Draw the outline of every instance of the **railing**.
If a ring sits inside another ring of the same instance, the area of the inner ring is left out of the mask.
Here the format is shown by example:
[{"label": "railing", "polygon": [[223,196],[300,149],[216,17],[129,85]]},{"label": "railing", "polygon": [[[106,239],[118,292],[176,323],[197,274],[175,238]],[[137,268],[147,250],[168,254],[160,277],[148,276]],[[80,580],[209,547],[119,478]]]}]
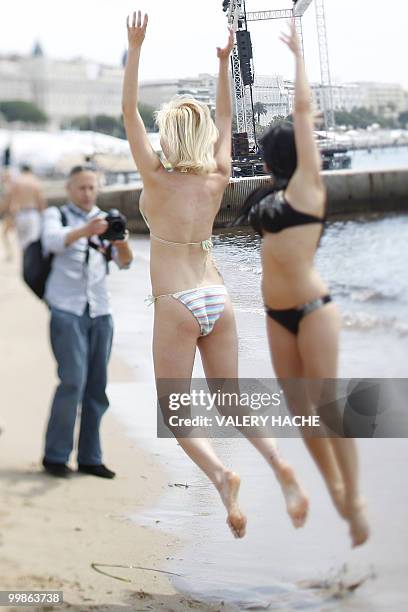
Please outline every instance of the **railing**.
[{"label": "railing", "polygon": [[329,150],[334,152],[348,150],[367,150],[400,147],[408,147],[408,140],[403,140],[397,139],[393,141],[388,140],[386,141],[369,140],[365,141],[355,141],[353,140],[340,142],[318,142],[321,151]]}]

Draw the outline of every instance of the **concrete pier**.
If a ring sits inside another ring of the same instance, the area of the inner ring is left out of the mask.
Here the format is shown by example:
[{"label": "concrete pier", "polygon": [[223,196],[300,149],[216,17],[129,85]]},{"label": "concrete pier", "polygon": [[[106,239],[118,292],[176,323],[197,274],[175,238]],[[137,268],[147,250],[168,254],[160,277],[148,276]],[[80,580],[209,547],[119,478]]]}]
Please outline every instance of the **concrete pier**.
[{"label": "concrete pier", "polygon": [[[330,218],[342,215],[364,214],[373,213],[408,212],[408,166],[406,170],[393,170],[359,171],[349,170],[324,172],[323,176],[328,192],[328,213]],[[141,183],[137,186],[115,186],[103,189],[98,200],[99,206],[105,210],[112,208],[118,208],[128,219],[128,224],[131,231],[137,233],[146,233],[147,229],[140,215],[139,208],[139,199],[142,187]],[[232,179],[224,195],[220,211],[216,219],[215,228],[224,228],[237,216],[239,211],[248,195],[254,190],[267,182],[267,177],[257,177],[255,178]],[[53,205],[63,203],[64,196],[49,199],[49,203]]]}]

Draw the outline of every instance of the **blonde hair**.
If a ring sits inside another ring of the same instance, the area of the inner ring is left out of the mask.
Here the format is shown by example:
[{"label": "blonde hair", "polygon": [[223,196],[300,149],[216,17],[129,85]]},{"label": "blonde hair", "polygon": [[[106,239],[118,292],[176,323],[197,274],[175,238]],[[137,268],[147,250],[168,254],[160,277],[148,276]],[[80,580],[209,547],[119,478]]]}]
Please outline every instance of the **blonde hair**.
[{"label": "blonde hair", "polygon": [[214,156],[214,146],[218,138],[218,131],[212,119],[209,107],[189,96],[183,95],[177,95],[168,103],[164,104],[160,110],[156,112],[156,121],[161,135],[164,139],[167,149],[167,159],[173,168],[186,172],[190,170],[198,174],[207,174],[213,172],[216,168],[216,162]]}]

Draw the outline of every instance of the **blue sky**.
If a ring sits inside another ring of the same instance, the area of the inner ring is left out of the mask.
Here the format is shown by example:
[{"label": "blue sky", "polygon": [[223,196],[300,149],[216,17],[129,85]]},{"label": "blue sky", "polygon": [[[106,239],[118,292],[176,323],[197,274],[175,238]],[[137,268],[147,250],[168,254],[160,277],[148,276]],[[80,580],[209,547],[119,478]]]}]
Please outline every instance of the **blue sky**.
[{"label": "blue sky", "polygon": [[[224,41],[226,20],[221,8],[222,0],[145,0],[139,4],[126,0],[36,0],[16,0],[3,7],[0,29],[0,52],[29,52],[35,39],[40,39],[47,54],[54,57],[67,58],[79,56],[112,64],[119,62],[126,44],[125,19],[127,13],[134,9],[149,10],[150,26],[142,61],[141,78],[148,79],[194,75],[200,72],[215,72],[217,68],[215,46]],[[408,89],[408,72],[405,67],[407,54],[406,24],[408,20],[407,0],[390,0],[385,4],[379,1],[361,0],[325,0],[332,76],[335,81],[374,80],[403,83]],[[279,41],[279,34],[284,22],[250,23],[253,40],[256,70],[258,74],[280,73],[289,78],[293,75],[293,64],[291,56]],[[308,70],[311,80],[319,80],[319,68],[314,4],[304,17],[305,50]],[[287,8],[291,6],[290,0],[247,0],[247,10]]]}]

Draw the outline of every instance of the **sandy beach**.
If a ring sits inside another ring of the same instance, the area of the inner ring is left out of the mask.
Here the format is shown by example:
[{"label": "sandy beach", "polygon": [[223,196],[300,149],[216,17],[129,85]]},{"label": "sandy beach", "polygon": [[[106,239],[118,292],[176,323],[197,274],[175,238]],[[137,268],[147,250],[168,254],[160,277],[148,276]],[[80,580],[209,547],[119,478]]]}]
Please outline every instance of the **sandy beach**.
[{"label": "sandy beach", "polygon": [[[101,568],[109,573],[133,581],[129,583],[97,573],[92,567],[92,563],[128,565],[156,569],[178,547],[178,537],[165,535],[138,525],[128,519],[129,514],[150,506],[168,486],[166,476],[152,456],[140,450],[108,410],[103,422],[102,435],[105,463],[117,472],[117,477],[112,481],[76,474],[68,480],[54,479],[41,471],[43,437],[51,397],[56,383],[55,366],[48,342],[48,313],[46,307],[25,288],[19,279],[18,262],[8,263],[0,261],[0,311],[2,326],[0,337],[0,377],[2,388],[0,417],[5,429],[0,437],[0,590],[63,590],[65,604],[52,609],[116,611],[159,610],[217,610],[221,607],[190,600],[175,592],[166,574],[155,571],[135,569]],[[110,382],[128,382],[134,375],[115,353],[111,361]],[[235,609],[223,605],[222,610]],[[36,610],[53,608],[31,607]]]},{"label": "sandy beach", "polygon": [[[372,528],[370,542],[360,549],[351,550],[346,525],[336,517],[320,478],[304,448],[297,440],[279,439],[279,445],[296,469],[311,499],[311,516],[302,532],[293,530],[285,513],[279,489],[267,465],[244,440],[215,440],[222,459],[242,475],[241,503],[249,518],[248,536],[237,542],[225,526],[225,511],[212,485],[188,459],[173,440],[156,439],[153,372],[150,347],[153,310],[142,303],[149,290],[149,242],[147,237],[132,237],[136,263],[127,274],[113,271],[110,279],[116,330],[109,389],[111,407],[103,421],[102,434],[105,463],[119,475],[111,482],[77,474],[68,481],[54,480],[41,471],[43,436],[51,398],[56,382],[54,362],[48,344],[48,309],[25,289],[18,277],[18,264],[0,263],[0,309],[2,328],[0,335],[0,378],[2,385],[0,416],[6,430],[0,438],[0,589],[63,590],[66,603],[53,609],[120,611],[156,611],[272,609],[287,612],[306,609],[321,612],[337,611],[404,612],[407,599],[406,585],[408,532],[406,522],[408,491],[405,465],[408,458],[407,440],[359,440],[362,489],[367,500]],[[256,289],[247,281],[254,265],[226,239],[216,244],[215,252],[233,296],[238,325],[242,376],[271,376],[270,363],[264,339],[264,317],[252,304]],[[367,376],[387,360],[390,372],[394,372],[399,353],[406,354],[406,336],[379,333],[342,330],[341,371]],[[133,582],[126,582],[95,572],[91,563],[112,565],[101,570]],[[194,376],[202,376],[201,363],[197,360]],[[362,584],[351,593],[343,586]],[[144,567],[149,569],[125,569],[113,565]],[[399,317],[400,302],[391,303]],[[175,487],[173,483],[188,483],[188,487]]]}]

